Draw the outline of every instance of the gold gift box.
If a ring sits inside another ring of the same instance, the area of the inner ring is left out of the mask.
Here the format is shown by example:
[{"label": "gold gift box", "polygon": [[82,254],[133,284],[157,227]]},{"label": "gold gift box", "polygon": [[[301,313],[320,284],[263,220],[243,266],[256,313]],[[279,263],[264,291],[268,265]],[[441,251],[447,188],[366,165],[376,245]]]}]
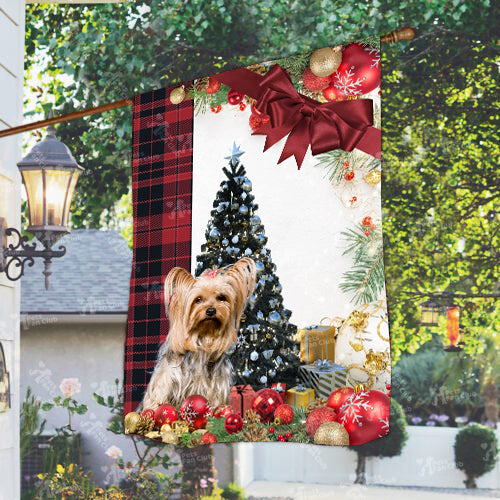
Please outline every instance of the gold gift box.
[{"label": "gold gift box", "polygon": [[297,387],[290,389],[286,392],[286,403],[292,406],[308,406],[315,398],[315,393],[314,389],[297,386]]},{"label": "gold gift box", "polygon": [[300,341],[300,358],[302,362],[308,363],[312,363],[318,360],[324,360],[335,361],[335,340],[337,333],[337,329],[335,326],[323,325],[319,325],[297,330],[297,340]]}]

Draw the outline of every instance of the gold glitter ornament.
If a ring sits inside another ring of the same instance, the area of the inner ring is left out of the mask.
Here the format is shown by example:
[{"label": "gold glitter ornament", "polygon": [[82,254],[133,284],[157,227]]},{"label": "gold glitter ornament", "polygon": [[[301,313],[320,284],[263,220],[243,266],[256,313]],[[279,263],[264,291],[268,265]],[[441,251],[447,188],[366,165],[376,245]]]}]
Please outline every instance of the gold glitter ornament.
[{"label": "gold glitter ornament", "polygon": [[137,427],[138,421],[139,423],[140,416],[138,413],[134,412],[128,412],[124,419],[125,433],[126,434],[132,434],[136,433]]},{"label": "gold glitter ornament", "polygon": [[162,434],[166,432],[172,431],[172,429],[171,425],[166,423],[167,424],[163,424],[160,429],[160,433],[162,433]]},{"label": "gold glitter ornament", "polygon": [[201,439],[201,436],[204,434],[208,432],[208,430],[206,429],[197,429],[191,434],[197,438]]},{"label": "gold glitter ornament", "polygon": [[368,184],[372,186],[374,186],[380,182],[381,180],[381,172],[378,170],[372,170],[366,175],[364,181]]},{"label": "gold glitter ornament", "polygon": [[186,433],[190,432],[189,431],[189,426],[188,422],[180,420],[175,420],[177,421],[172,422],[171,427],[172,425],[172,431],[178,435]]},{"label": "gold glitter ornament", "polygon": [[159,431],[151,431],[146,434],[145,433],[145,437],[152,439],[157,439],[161,437],[161,435]]},{"label": "gold glitter ornament", "polygon": [[137,422],[135,433],[137,434],[144,435],[153,430],[155,423],[154,419],[151,419],[146,417],[140,416],[138,421]]},{"label": "gold glitter ornament", "polygon": [[381,371],[385,370],[387,366],[386,357],[384,353],[380,352],[376,352],[370,349],[366,355],[366,358],[363,365],[366,370],[373,375],[374,375]]},{"label": "gold glitter ornament", "polygon": [[173,431],[167,431],[161,435],[163,443],[176,445],[179,441],[178,435]]},{"label": "gold glitter ornament", "polygon": [[282,425],[282,419],[280,417],[276,417],[273,422],[275,426],[279,426]]},{"label": "gold glitter ornament", "polygon": [[170,100],[172,104],[177,105],[181,103],[184,99],[186,95],[183,84],[182,86],[176,88],[171,91],[170,96]]},{"label": "gold glitter ornament", "polygon": [[356,331],[360,331],[362,330],[367,326],[369,314],[368,313],[362,312],[356,310],[351,313],[351,314],[349,318],[349,323]]},{"label": "gold glitter ornament", "polygon": [[324,48],[314,51],[311,56],[309,65],[312,73],[318,77],[325,77],[334,73],[342,62],[342,58],[341,45],[334,48]]},{"label": "gold glitter ornament", "polygon": [[314,438],[314,443],[317,444],[328,445],[345,446],[349,446],[349,435],[345,428],[341,424],[337,422],[325,422],[319,426],[315,433]]}]

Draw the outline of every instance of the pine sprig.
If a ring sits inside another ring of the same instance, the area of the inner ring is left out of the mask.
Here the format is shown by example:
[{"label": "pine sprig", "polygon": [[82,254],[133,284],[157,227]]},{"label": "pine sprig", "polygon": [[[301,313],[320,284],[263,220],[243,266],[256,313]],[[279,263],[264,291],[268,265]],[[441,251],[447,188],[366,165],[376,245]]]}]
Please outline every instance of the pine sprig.
[{"label": "pine sprig", "polygon": [[289,73],[291,79],[294,86],[297,86],[300,81],[301,81],[304,70],[309,66],[309,62],[312,51],[308,51],[302,53],[291,56],[274,61],[277,65],[278,64]]},{"label": "pine sprig", "polygon": [[362,224],[358,224],[355,228],[342,232],[342,234],[347,242],[347,246],[343,254],[353,253],[354,263],[352,269],[343,273],[342,277],[343,281],[338,287],[345,293],[354,293],[353,300],[355,304],[367,303],[377,300],[384,287],[385,283],[383,257],[382,234],[380,229],[371,230],[368,236],[364,234],[365,228]]},{"label": "pine sprig", "polygon": [[227,99],[230,89],[227,85],[222,84],[220,88],[217,92],[213,94],[209,94],[203,90],[204,91],[200,91],[196,90],[194,86],[191,86],[188,93],[188,98],[194,99],[194,107],[196,115],[205,113],[212,108],[217,106],[222,105],[227,103]]},{"label": "pine sprig", "polygon": [[369,171],[380,168],[381,164],[380,160],[354,150],[350,152],[346,152],[340,149],[337,149],[320,155],[318,156],[319,162],[314,166],[323,168],[326,170],[326,174],[331,182],[336,184],[340,183],[343,179],[346,171],[345,167],[346,161],[349,170],[362,170]]},{"label": "pine sprig", "polygon": [[358,41],[359,44],[365,46],[369,46],[380,50],[380,36],[376,36],[372,35],[374,36],[369,36]]}]

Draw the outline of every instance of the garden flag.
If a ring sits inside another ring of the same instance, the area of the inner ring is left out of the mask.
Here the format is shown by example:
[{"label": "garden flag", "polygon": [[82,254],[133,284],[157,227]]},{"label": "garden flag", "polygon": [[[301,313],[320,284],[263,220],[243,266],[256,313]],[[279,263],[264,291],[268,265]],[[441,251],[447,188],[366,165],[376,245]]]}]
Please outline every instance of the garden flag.
[{"label": "garden flag", "polygon": [[385,294],[381,222],[380,57],[378,41],[370,39],[203,77],[135,96],[133,110],[133,187],[134,247],[125,353],[125,430],[179,446],[232,441],[282,441],[336,445],[357,445],[382,437],[389,432],[390,394],[390,343]]}]

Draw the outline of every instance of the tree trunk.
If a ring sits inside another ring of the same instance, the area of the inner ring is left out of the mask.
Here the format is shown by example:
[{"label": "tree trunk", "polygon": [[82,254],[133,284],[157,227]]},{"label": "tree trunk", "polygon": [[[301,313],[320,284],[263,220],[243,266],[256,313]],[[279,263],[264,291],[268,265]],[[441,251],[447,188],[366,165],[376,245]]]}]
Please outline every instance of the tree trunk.
[{"label": "tree trunk", "polygon": [[366,484],[366,473],[365,475],[366,467],[366,457],[360,453],[357,453],[357,460],[356,475],[355,484]]},{"label": "tree trunk", "polygon": [[[182,463],[183,481],[187,484],[184,490],[183,498],[197,498],[202,494],[211,494],[213,483],[207,480],[210,478],[215,478],[217,473],[215,467],[215,459],[212,445],[202,445],[191,448],[183,448],[178,451]],[[202,490],[200,482],[203,478],[208,484],[206,489]]]},{"label": "tree trunk", "polygon": [[467,475],[467,477],[464,483],[467,489],[472,489],[477,488],[477,485],[474,477],[472,476]]}]

